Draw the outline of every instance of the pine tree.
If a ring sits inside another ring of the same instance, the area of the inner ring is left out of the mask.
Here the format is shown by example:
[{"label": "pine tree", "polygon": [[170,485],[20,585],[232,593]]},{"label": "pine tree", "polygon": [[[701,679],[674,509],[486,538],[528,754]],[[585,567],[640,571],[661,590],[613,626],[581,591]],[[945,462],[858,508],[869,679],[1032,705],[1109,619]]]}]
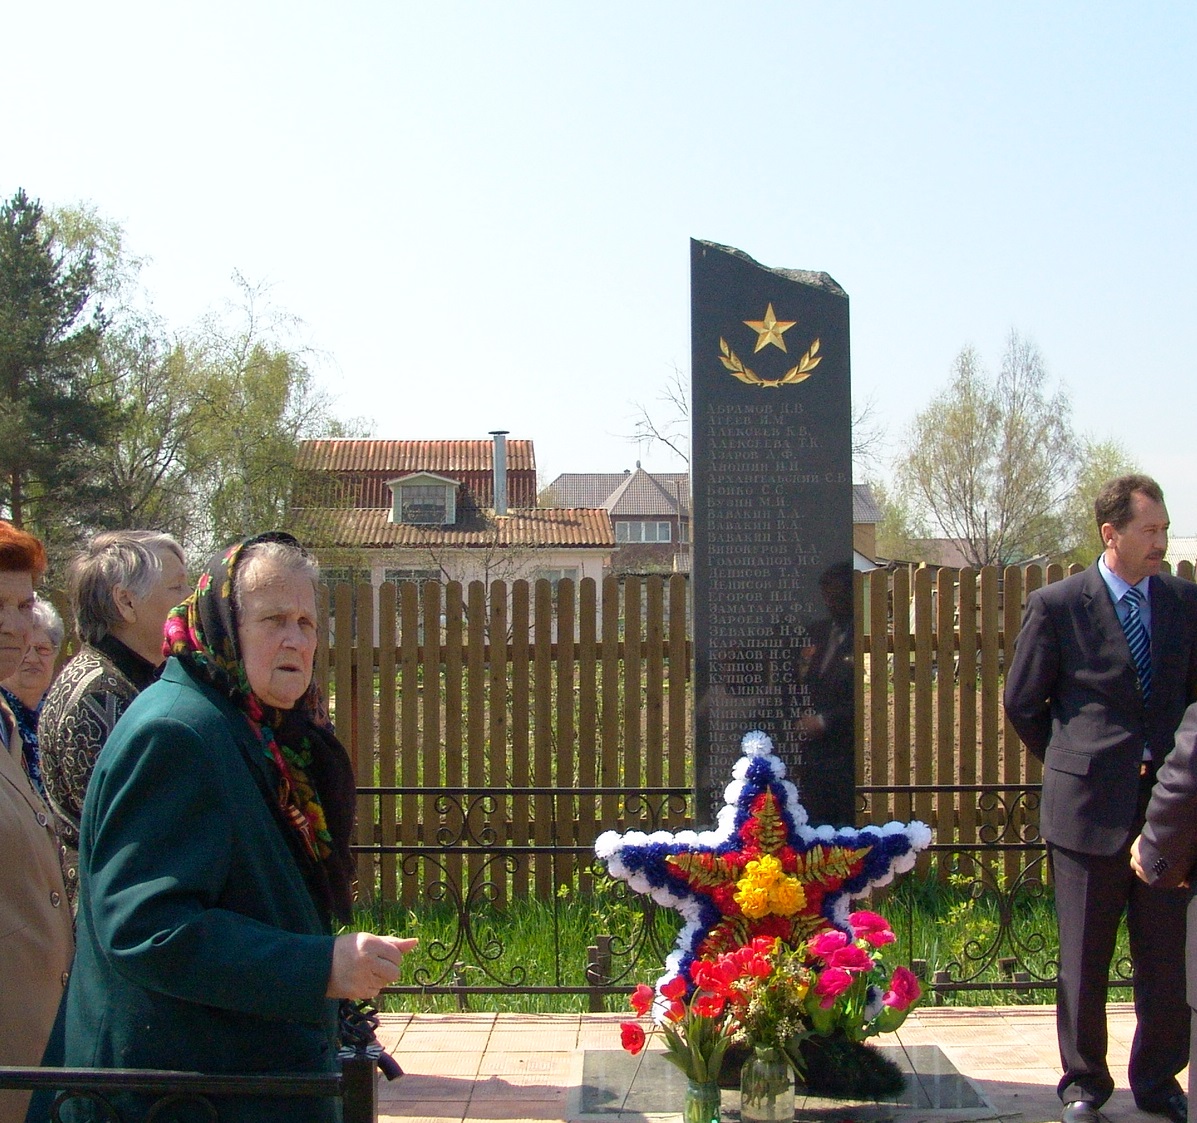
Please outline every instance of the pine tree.
[{"label": "pine tree", "polygon": [[95,268],[90,252],[68,263],[56,245],[50,225],[39,203],[20,190],[0,207],[0,499],[14,523],[63,544],[91,526],[91,516],[110,483],[96,475],[97,451],[112,436],[119,418],[118,409],[104,394],[96,358],[107,323],[103,311],[93,299]]}]

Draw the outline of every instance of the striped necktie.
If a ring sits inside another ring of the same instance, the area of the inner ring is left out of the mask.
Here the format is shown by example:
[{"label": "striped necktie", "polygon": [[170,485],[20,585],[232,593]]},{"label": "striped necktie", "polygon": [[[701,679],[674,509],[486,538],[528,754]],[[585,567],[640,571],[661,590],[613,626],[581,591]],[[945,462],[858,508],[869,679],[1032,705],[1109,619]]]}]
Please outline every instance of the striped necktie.
[{"label": "striped necktie", "polygon": [[1127,590],[1122,599],[1127,608],[1127,614],[1122,624],[1137,671],[1142,693],[1145,700],[1150,696],[1152,678],[1150,640],[1140,614],[1143,599],[1143,595],[1139,589],[1133,586]]}]

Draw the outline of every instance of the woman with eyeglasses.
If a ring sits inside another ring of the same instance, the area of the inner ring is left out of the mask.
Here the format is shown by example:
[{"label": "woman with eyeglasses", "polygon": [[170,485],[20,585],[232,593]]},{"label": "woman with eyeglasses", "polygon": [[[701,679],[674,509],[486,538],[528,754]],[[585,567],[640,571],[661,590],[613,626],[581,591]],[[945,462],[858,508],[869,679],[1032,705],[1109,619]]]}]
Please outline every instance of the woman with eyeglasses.
[{"label": "woman with eyeglasses", "polygon": [[44,798],[46,793],[40,765],[40,754],[38,742],[38,724],[44,698],[54,677],[56,663],[64,635],[64,623],[51,601],[37,596],[33,608],[29,647],[16,671],[0,683],[0,692],[12,711],[21,736],[25,767],[30,779]]},{"label": "woman with eyeglasses", "polygon": [[[0,1065],[36,1066],[46,1046],[71,968],[74,947],[73,932],[52,816],[28,772],[20,730],[7,703],[0,697],[0,995]],[[36,538],[0,519],[0,681],[14,676],[29,646],[35,601],[34,586],[46,568],[46,550]],[[20,1123],[25,1117],[29,1093],[0,1090],[0,1123]]]}]

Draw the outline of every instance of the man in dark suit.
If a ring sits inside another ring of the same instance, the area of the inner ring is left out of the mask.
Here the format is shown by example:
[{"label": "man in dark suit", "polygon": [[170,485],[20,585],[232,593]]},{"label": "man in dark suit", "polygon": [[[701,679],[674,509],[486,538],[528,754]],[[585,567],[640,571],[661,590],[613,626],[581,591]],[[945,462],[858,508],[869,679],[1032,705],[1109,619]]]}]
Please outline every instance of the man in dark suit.
[{"label": "man in dark suit", "polygon": [[[1175,746],[1160,769],[1147,811],[1142,835],[1132,844],[1131,861],[1135,873],[1149,885],[1170,888],[1190,885],[1197,860],[1197,704],[1189,707],[1176,736]],[[1187,991],[1191,1027],[1197,1026],[1197,896],[1190,895],[1188,908]],[[1191,1029],[1189,1071],[1190,1095],[1197,1076],[1197,1030]]]},{"label": "man in dark suit", "polygon": [[1148,476],[1130,475],[1106,483],[1095,500],[1096,521],[1106,550],[1090,569],[1031,593],[1006,681],[1005,711],[1030,752],[1044,762],[1040,823],[1054,884],[1060,943],[1057,1025],[1063,1073],[1059,1086],[1065,1123],[1097,1123],[1097,1109],[1114,1090],[1107,1063],[1106,988],[1120,918],[1127,913],[1138,1020],[1129,1063],[1129,1082],[1138,1107],[1185,1123],[1188,1105],[1176,1077],[1189,1059],[1189,1020],[1184,997],[1184,892],[1147,886],[1135,878],[1129,864],[1130,841],[1139,833],[1153,782],[1187,706],[1197,700],[1197,585],[1159,573],[1167,544],[1168,517],[1159,485]]}]

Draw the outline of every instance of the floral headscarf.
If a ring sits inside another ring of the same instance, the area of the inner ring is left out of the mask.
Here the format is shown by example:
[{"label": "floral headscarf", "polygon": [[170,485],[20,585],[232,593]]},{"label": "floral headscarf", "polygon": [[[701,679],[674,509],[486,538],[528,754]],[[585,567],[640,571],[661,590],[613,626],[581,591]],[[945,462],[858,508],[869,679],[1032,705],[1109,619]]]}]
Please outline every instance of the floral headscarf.
[{"label": "floral headscarf", "polygon": [[241,710],[262,743],[263,752],[272,763],[278,781],[273,808],[279,818],[314,899],[323,914],[348,922],[353,892],[353,862],[349,848],[355,809],[355,783],[348,755],[336,737],[315,681],[290,711],[266,705],[250,688],[238,638],[238,624],[232,596],[234,574],[247,547],[264,542],[280,542],[302,549],[296,538],[281,532],[270,532],[230,546],[210,560],[192,595],[169,614],[165,629],[164,654],[176,657],[191,676],[219,692]]}]

